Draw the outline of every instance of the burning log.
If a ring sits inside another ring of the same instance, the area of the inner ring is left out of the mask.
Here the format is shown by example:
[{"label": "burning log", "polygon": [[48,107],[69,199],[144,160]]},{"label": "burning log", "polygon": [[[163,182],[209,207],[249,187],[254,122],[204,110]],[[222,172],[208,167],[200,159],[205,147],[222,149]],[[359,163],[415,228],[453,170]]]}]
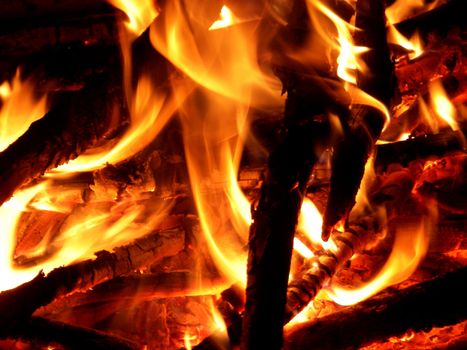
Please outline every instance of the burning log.
[{"label": "burning log", "polygon": [[467,290],[464,282],[467,277],[467,268],[462,268],[453,273],[400,290],[389,290],[354,306],[346,308],[341,311],[322,318],[292,330],[286,340],[286,349],[299,349],[303,348],[324,349],[339,349],[358,348],[374,341],[384,340],[391,336],[399,336],[411,329],[417,331],[456,323],[467,318],[467,309],[466,304],[462,302]]},{"label": "burning log", "polygon": [[[253,222],[250,227],[246,298],[242,330],[242,348],[247,349],[280,349],[282,342],[282,330],[284,322],[287,284],[291,261],[294,234],[302,202],[312,170],[318,156],[329,142],[330,127],[325,115],[329,110],[338,115],[345,115],[345,108],[328,92],[332,90],[321,76],[303,74],[300,65],[293,70],[282,66],[284,58],[279,55],[276,73],[280,78],[287,93],[284,121],[284,136],[277,147],[270,153],[258,203],[253,205],[252,214]],[[306,5],[301,1],[295,1],[290,12],[289,26],[280,35],[295,42],[305,34],[302,24],[307,22]]]},{"label": "burning log", "polygon": [[28,342],[32,343],[36,346],[40,345],[47,346],[58,344],[68,349],[82,349],[86,348],[100,350],[108,349],[125,350],[138,349],[139,347],[134,343],[128,340],[91,329],[69,325],[61,322],[53,321],[38,317],[31,317],[30,319],[19,324],[13,329],[8,331],[8,334],[0,333],[0,337],[4,337]]},{"label": "burning log", "polygon": [[[269,349],[280,348],[284,315],[285,293],[291,261],[293,239],[300,209],[306,187],[316,156],[312,150],[317,148],[324,134],[327,134],[327,124],[311,120],[313,115],[306,115],[308,109],[300,108],[313,95],[292,93],[290,88],[287,102],[286,115],[289,125],[288,132],[283,142],[269,157],[267,174],[261,188],[259,202],[253,211],[253,223],[250,228],[247,295],[243,331],[244,349],[256,349],[263,346]],[[273,309],[270,305],[277,305]]]},{"label": "burning log", "polygon": [[77,92],[65,92],[59,95],[51,110],[41,119],[33,123],[27,131],[4,151],[0,155],[0,204],[4,202],[13,194],[16,189],[41,175],[46,171],[66,162],[90,147],[103,138],[113,122],[122,115],[125,115],[121,88],[106,77],[101,76],[82,90]]},{"label": "burning log", "polygon": [[[344,136],[335,148],[333,157],[330,193],[324,217],[322,235],[325,242],[329,237],[333,226],[341,220],[347,220],[349,213],[355,203],[355,197],[362,179],[366,162],[383,128],[384,118],[381,113],[372,107],[366,106],[353,106],[353,119],[348,128],[344,128]],[[361,58],[369,69],[365,74],[359,73],[357,77],[357,84],[363,91],[376,98],[388,106],[392,97],[394,82],[394,70],[390,57],[386,36],[385,18],[383,1],[358,0],[356,11],[356,25],[360,30],[356,31],[355,38],[355,44],[360,46],[369,47],[368,52],[363,53]]]},{"label": "burning log", "polygon": [[3,318],[0,322],[1,327],[6,333],[19,322],[26,320],[35,310],[50,303],[57,298],[64,296],[78,290],[86,290],[99,283],[133,271],[151,264],[167,256],[172,256],[184,248],[184,232],[179,229],[173,229],[158,232],[137,240],[132,244],[114,249],[112,253],[106,251],[98,252],[95,260],[88,260],[68,266],[55,269],[46,276],[42,273],[32,280],[14,289],[0,293],[0,308]]},{"label": "burning log", "polygon": [[[414,17],[409,18],[401,22],[396,24],[396,28],[404,34],[408,35],[412,34],[416,30],[417,30],[424,34],[432,32],[433,30],[442,31],[448,31],[456,26],[465,26],[465,20],[463,13],[464,3],[460,0],[449,0],[430,11],[426,12]],[[433,26],[434,22],[437,26]]]}]

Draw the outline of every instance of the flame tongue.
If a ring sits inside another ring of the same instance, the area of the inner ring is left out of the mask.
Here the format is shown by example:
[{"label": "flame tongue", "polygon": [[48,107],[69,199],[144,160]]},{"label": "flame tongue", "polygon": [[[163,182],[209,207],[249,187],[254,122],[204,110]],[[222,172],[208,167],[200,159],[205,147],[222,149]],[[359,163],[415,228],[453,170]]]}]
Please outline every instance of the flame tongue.
[{"label": "flame tongue", "polygon": [[47,111],[46,104],[46,96],[36,98],[34,94],[34,87],[32,82],[28,80],[22,81],[20,78],[20,70],[18,70],[11,84],[4,82],[0,85],[0,102],[2,102],[0,109],[0,152],[4,150],[27,130],[31,123],[43,117]]}]

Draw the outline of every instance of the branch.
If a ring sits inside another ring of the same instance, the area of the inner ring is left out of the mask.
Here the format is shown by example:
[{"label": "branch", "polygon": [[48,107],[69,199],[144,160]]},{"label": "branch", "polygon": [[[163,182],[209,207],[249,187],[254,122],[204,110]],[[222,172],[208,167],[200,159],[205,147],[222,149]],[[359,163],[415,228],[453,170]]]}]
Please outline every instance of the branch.
[{"label": "branch", "polygon": [[133,271],[158,261],[165,257],[177,254],[184,246],[184,231],[174,229],[174,230],[161,231],[137,240],[132,244],[114,249],[112,253],[106,251],[98,252],[95,260],[88,260],[71,265],[55,269],[46,276],[42,273],[32,280],[14,289],[0,293],[0,313],[3,317],[0,321],[0,328],[6,332],[17,323],[26,320],[37,309],[48,304],[57,298],[61,297],[78,290],[86,290],[99,283]]},{"label": "branch", "polygon": [[309,322],[292,330],[286,341],[286,349],[303,349],[307,348],[336,350],[341,349],[358,348],[375,341],[386,339],[391,336],[400,336],[410,329],[416,331],[453,324],[465,320],[467,316],[467,305],[463,300],[467,292],[465,281],[467,277],[467,268],[464,267],[453,273],[400,290],[390,289],[354,306],[346,308],[341,311],[324,317],[313,322]]}]

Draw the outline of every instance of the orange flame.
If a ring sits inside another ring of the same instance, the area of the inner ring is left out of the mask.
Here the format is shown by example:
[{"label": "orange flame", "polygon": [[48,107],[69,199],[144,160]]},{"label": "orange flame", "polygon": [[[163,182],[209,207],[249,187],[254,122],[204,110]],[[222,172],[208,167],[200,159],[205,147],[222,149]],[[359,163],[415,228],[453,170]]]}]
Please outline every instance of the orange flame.
[{"label": "orange flame", "polygon": [[[272,104],[279,105],[283,103],[280,97],[280,85],[276,77],[270,72],[265,72],[258,67],[257,46],[257,39],[255,35],[255,23],[251,22],[233,26],[225,27],[221,30],[209,30],[209,21],[201,16],[198,7],[209,6],[208,1],[183,3],[179,0],[166,2],[163,10],[164,16],[163,20],[154,23],[150,31],[150,37],[152,45],[178,68],[199,85],[242,104],[265,105]],[[254,99],[250,98],[254,95]]]},{"label": "orange flame", "polygon": [[47,111],[46,102],[46,95],[39,98],[35,97],[33,84],[31,80],[21,81],[19,68],[18,69],[12,83],[4,82],[0,85],[0,102],[2,102],[0,109],[0,152],[4,150],[27,130],[31,123],[43,117]]},{"label": "orange flame", "polygon": [[[353,41],[352,33],[359,29],[352,25],[342,19],[320,1],[308,0],[307,3],[308,11],[319,37],[327,44],[328,48],[338,52],[338,56],[336,60],[337,66],[336,74],[345,82],[344,86],[350,96],[353,104],[360,104],[370,106],[380,111],[386,118],[384,130],[390,122],[390,114],[386,106],[381,102],[356,86],[357,72],[368,74],[368,70],[363,61],[358,56],[367,51],[367,47],[356,46]],[[320,14],[325,16],[333,24],[337,31],[337,37],[324,25],[323,21],[319,16]]]},{"label": "orange flame", "polygon": [[386,8],[386,16],[390,24],[395,24],[407,19],[416,14],[420,14],[431,10],[442,4],[446,0],[436,0],[428,4],[423,0],[398,0]]},{"label": "orange flame", "polygon": [[[137,204],[138,198],[124,200],[112,205],[110,209],[100,203],[92,203],[72,209],[76,204],[67,208],[66,204],[49,205],[43,200],[50,200],[64,194],[62,189],[55,189],[50,182],[46,181],[37,185],[16,192],[14,196],[0,207],[0,219],[3,224],[2,228],[7,238],[7,243],[0,246],[0,271],[2,278],[0,285],[1,290],[10,289],[33,278],[42,269],[46,274],[56,267],[94,257],[94,252],[125,244],[151,232],[165,215],[170,207],[168,203],[147,215],[143,205]],[[26,211],[38,210],[55,210],[70,214],[60,228],[59,234],[50,241],[43,239],[34,250],[27,253],[34,255],[48,251],[53,253],[46,259],[33,266],[16,266],[12,260],[16,245],[16,232],[22,213]],[[144,214],[144,222],[140,217]],[[70,193],[77,190],[69,189]],[[35,202],[38,195],[38,202]]]},{"label": "orange flame", "polygon": [[123,11],[127,15],[128,19],[125,23],[126,28],[137,37],[141,35],[149,26],[154,20],[158,16],[159,12],[156,8],[153,0],[108,0],[113,6]]},{"label": "orange flame", "polygon": [[341,305],[352,305],[366,299],[387,287],[401,282],[407,279],[415,270],[422,259],[425,255],[428,247],[430,227],[428,225],[428,219],[414,224],[403,223],[397,230],[393,249],[387,261],[379,273],[369,282],[360,288],[354,289],[348,289],[332,286],[329,294],[332,300]]},{"label": "orange flame", "polygon": [[449,125],[453,131],[459,130],[459,126],[456,120],[456,111],[453,105],[447,95],[440,81],[436,80],[430,84],[429,88],[431,100],[432,107],[438,117]]},{"label": "orange flame", "polygon": [[131,123],[129,127],[122,137],[115,143],[107,143],[103,147],[91,150],[84,153],[68,163],[57,168],[52,172],[65,173],[82,172],[96,170],[103,167],[108,164],[116,164],[134,155],[140,151],[150,143],[154,139],[170,118],[175,110],[176,103],[171,99],[166,99],[165,95],[161,92],[156,90],[148,77],[143,75],[138,82],[134,98],[132,102],[130,115],[131,119]]},{"label": "orange flame", "polygon": [[225,5],[221,8],[221,10],[220,15],[218,20],[215,21],[209,28],[209,30],[214,30],[231,26],[239,22],[239,21],[234,15],[230,9]]},{"label": "orange flame", "polygon": [[420,56],[423,52],[423,44],[420,35],[417,30],[412,36],[409,40],[399,32],[393,24],[389,23],[388,28],[388,39],[387,39],[389,43],[397,44],[405,49],[410,52],[408,55],[409,59],[414,59]]}]

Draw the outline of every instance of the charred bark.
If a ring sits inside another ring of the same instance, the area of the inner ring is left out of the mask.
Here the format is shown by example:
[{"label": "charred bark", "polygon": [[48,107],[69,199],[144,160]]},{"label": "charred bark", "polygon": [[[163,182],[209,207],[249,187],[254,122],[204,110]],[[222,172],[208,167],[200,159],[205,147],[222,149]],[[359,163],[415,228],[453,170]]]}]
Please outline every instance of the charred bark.
[{"label": "charred bark", "polygon": [[[347,220],[349,214],[355,203],[355,198],[363,175],[366,162],[383,128],[385,119],[382,113],[369,106],[353,106],[352,117],[344,131],[342,141],[338,143],[334,150],[330,192],[328,201],[323,221],[323,240],[328,239],[334,225],[341,220]],[[389,107],[394,89],[394,75],[393,66],[390,60],[389,51],[386,39],[384,4],[383,0],[358,0],[356,10],[356,25],[360,30],[356,31],[355,38],[355,45],[369,47],[368,52],[363,53],[361,57],[370,71],[357,75],[357,86]]]},{"label": "charred bark", "polygon": [[82,90],[77,92],[62,92],[52,104],[51,110],[41,119],[33,123],[27,131],[4,151],[0,155],[0,204],[6,201],[14,192],[18,188],[51,169],[70,160],[102,139],[109,130],[112,123],[126,114],[123,102],[123,94],[119,86],[122,85],[107,77],[101,76]]},{"label": "charred bark", "polygon": [[467,304],[462,301],[467,291],[465,283],[467,276],[467,268],[463,268],[453,273],[401,290],[388,290],[354,306],[346,308],[341,311],[303,325],[291,332],[286,341],[286,349],[300,349],[304,348],[323,349],[341,349],[358,348],[374,341],[384,340],[391,336],[399,336],[410,330],[418,331],[457,323],[467,318]]},{"label": "charred bark", "polygon": [[133,271],[158,261],[164,257],[174,255],[184,247],[184,231],[176,229],[155,233],[137,240],[132,244],[114,249],[112,253],[106,251],[98,252],[95,260],[88,260],[71,265],[55,269],[46,276],[42,273],[32,280],[16,288],[0,293],[0,313],[3,317],[0,321],[0,327],[7,334],[9,329],[18,323],[27,320],[36,309],[49,303],[58,298],[79,290],[86,290],[99,283]]},{"label": "charred bark", "polygon": [[90,349],[101,350],[113,349],[120,350],[124,350],[139,349],[138,345],[126,339],[121,338],[91,329],[69,325],[61,322],[53,321],[38,317],[31,317],[30,319],[17,325],[14,329],[9,331],[8,334],[4,334],[3,329],[0,333],[0,337],[4,338],[19,340],[32,343],[35,346],[44,346],[44,348],[51,345],[59,345],[70,350]]}]

